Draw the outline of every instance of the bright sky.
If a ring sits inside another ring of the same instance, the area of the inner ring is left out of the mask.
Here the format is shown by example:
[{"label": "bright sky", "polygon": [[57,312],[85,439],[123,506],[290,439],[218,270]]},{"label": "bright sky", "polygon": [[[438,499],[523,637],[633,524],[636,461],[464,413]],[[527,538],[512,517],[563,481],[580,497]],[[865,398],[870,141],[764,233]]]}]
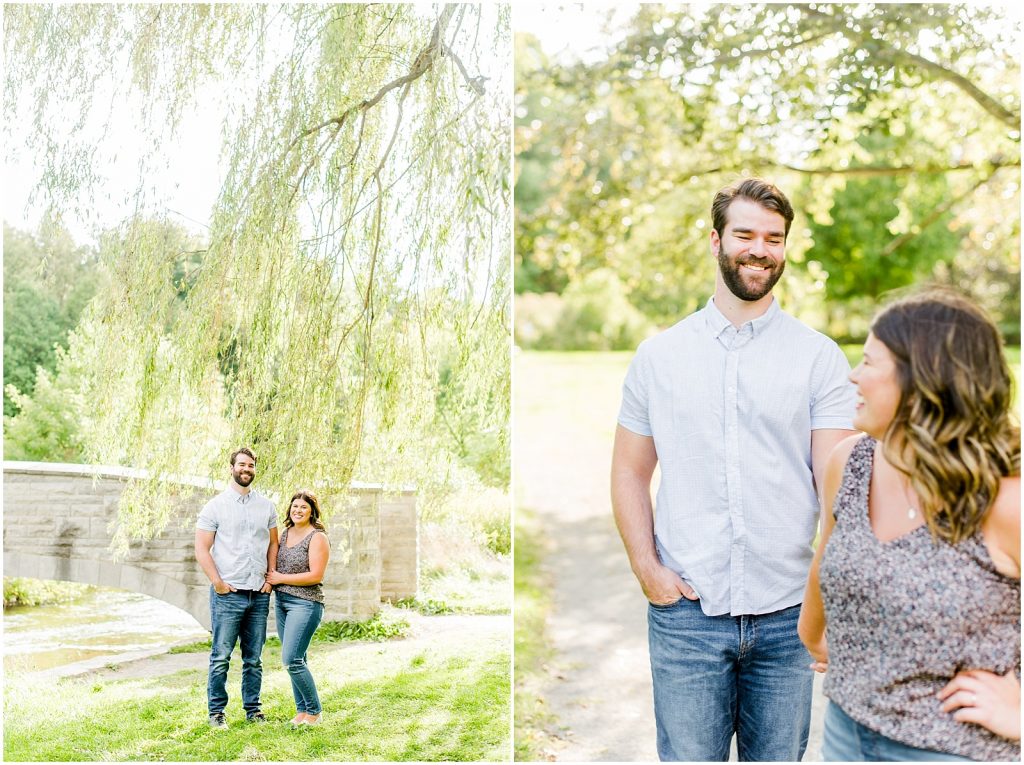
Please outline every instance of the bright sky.
[{"label": "bright sky", "polygon": [[[207,220],[218,190],[222,174],[219,161],[221,122],[224,116],[223,107],[208,100],[204,108],[193,110],[185,115],[175,141],[166,148],[167,167],[155,177],[150,177],[146,186],[157,192],[167,208],[176,212],[172,217],[191,230],[201,230]],[[101,148],[97,164],[102,179],[92,197],[89,212],[83,215],[66,214],[65,221],[76,241],[92,240],[99,229],[113,226],[128,215],[129,201],[138,187],[138,166],[142,153],[143,143],[139,134],[130,128],[129,105],[125,102],[115,107],[114,129],[104,134],[96,127],[96,141]],[[32,230],[38,225],[42,212],[38,203],[29,198],[40,173],[29,153],[21,151],[5,159],[3,214],[5,222],[22,229]],[[10,146],[23,146],[26,126],[7,126],[11,133]]]},{"label": "bright sky", "polygon": [[[621,37],[624,24],[635,13],[636,5],[625,3],[517,3],[513,5],[512,32],[528,32],[534,34],[540,41],[545,52],[561,63],[577,60],[592,63],[602,59],[610,46]],[[617,35],[614,30],[620,30]]]},{"label": "bright sky", "polygon": [[[203,233],[227,169],[221,158],[222,124],[227,113],[223,84],[211,83],[201,88],[194,101],[199,105],[186,111],[173,140],[162,147],[155,171],[144,180],[145,208],[168,213],[169,217],[195,233]],[[91,120],[87,129],[90,142],[99,147],[94,169],[101,175],[91,198],[78,200],[88,210],[81,215],[65,210],[63,220],[77,242],[95,242],[98,232],[115,226],[133,213],[139,182],[139,164],[145,149],[145,137],[135,128],[137,104],[123,98],[112,103],[108,130],[103,129],[100,118]],[[41,171],[24,147],[29,124],[5,124],[6,137],[3,200],[3,221],[23,230],[35,230],[43,214],[42,206],[30,197]],[[471,75],[479,73],[487,77],[486,87],[491,91],[511,92],[511,64],[507,56],[497,57],[494,51],[482,50],[478,69],[463,56]],[[481,8],[481,29],[493,29],[496,22],[496,7],[485,3]],[[256,78],[249,82],[231,82],[232,95],[254,91]],[[95,97],[96,105],[110,102],[109,93]],[[102,106],[96,110],[106,121],[108,112]]]}]

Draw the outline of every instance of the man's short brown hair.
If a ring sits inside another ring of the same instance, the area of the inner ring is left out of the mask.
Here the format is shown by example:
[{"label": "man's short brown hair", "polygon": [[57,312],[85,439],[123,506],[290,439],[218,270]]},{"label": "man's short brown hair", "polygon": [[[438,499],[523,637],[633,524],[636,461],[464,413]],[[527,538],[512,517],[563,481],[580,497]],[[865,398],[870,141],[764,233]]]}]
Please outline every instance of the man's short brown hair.
[{"label": "man's short brown hair", "polygon": [[250,449],[246,447],[243,447],[231,453],[229,464],[233,467],[238,455],[243,454],[249,456],[252,460],[254,464],[257,462],[256,457]]},{"label": "man's short brown hair", "polygon": [[759,178],[748,178],[736,182],[718,191],[712,205],[712,226],[721,238],[727,222],[727,212],[730,205],[737,198],[749,199],[767,209],[779,213],[785,220],[785,236],[787,236],[794,216],[793,208],[785,195],[774,184]]}]

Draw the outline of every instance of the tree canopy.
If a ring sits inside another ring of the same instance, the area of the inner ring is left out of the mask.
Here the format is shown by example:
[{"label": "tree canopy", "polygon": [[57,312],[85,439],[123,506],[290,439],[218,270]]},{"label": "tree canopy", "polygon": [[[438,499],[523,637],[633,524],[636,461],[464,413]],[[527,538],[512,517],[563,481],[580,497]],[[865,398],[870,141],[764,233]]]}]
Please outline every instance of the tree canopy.
[{"label": "tree canopy", "polygon": [[1005,9],[958,5],[863,4],[638,5],[624,36],[596,63],[549,61],[537,38],[524,29],[516,37],[516,291],[560,293],[590,271],[611,268],[625,286],[630,301],[658,324],[669,324],[706,301],[715,267],[707,248],[710,200],[717,189],[744,174],[773,179],[791,197],[798,214],[786,255],[799,264],[785,275],[783,299],[822,328],[851,339],[862,333],[876,299],[886,291],[930,280],[963,282],[998,316],[1008,337],[1019,338],[1020,25]]},{"label": "tree canopy", "polygon": [[[72,338],[66,363],[79,371],[88,413],[82,424],[87,461],[145,467],[157,478],[127,491],[121,507],[121,539],[159,532],[171,511],[162,479],[183,474],[226,476],[229,451],[243,443],[255,448],[264,489],[283,493],[311,484],[339,504],[352,479],[429,484],[450,479],[457,447],[443,441],[442,423],[458,419],[459,438],[480,437],[490,445],[491,482],[507,482],[510,305],[507,245],[509,139],[500,66],[509,45],[507,10],[450,4],[428,13],[413,5],[9,5],[5,10],[6,122],[31,121],[24,147],[38,163],[38,200],[58,213],[85,207],[104,181],[94,137],[113,101],[133,106],[139,132],[148,141],[133,213],[103,240],[99,254],[110,285],[90,304]],[[222,134],[226,171],[200,247],[169,238],[158,190],[147,187],[148,170],[176,159],[163,150],[184,115],[213,91],[228,104]]]}]

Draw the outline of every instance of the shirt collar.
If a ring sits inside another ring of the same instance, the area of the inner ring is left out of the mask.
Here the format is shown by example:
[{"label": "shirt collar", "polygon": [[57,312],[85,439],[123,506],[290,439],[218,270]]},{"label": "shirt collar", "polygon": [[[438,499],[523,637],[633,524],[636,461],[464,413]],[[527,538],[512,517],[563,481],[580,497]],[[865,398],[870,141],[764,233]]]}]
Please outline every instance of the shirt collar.
[{"label": "shirt collar", "polygon": [[225,492],[234,502],[244,505],[248,503],[253,494],[252,490],[245,494],[238,492],[233,486],[229,485]]},{"label": "shirt collar", "polygon": [[[705,313],[708,328],[712,331],[714,337],[717,338],[733,325],[716,306],[712,297],[708,301],[705,307]],[[746,326],[750,326],[752,335],[758,335],[781,311],[777,299],[773,298],[768,309],[760,316],[740,326],[740,330]]]}]

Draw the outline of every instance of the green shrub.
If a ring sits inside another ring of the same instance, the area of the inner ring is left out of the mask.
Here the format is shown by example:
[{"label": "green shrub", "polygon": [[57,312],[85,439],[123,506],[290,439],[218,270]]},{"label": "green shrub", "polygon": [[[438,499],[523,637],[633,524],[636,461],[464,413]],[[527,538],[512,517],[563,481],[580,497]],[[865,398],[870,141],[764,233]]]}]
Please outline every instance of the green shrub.
[{"label": "green shrub", "polygon": [[429,616],[438,615],[445,615],[455,613],[453,608],[443,601],[429,599],[422,601],[414,597],[409,597],[398,600],[394,605],[397,607],[416,611],[421,614]]},{"label": "green shrub", "polygon": [[69,582],[42,580],[27,578],[12,578],[4,577],[3,581],[4,591],[4,609],[19,606],[34,606],[55,604],[72,601],[90,592],[94,588],[89,585]]},{"label": "green shrub", "polygon": [[625,287],[612,269],[598,269],[569,284],[561,295],[528,296],[522,295],[516,297],[516,341],[521,347],[540,350],[632,350],[656,328],[629,300]]},{"label": "green shrub", "polygon": [[314,641],[323,642],[358,641],[362,640],[371,641],[383,641],[403,637],[407,634],[409,627],[408,621],[403,618],[390,618],[384,616],[379,612],[370,619],[362,622],[354,621],[332,621],[322,623],[314,635]]}]

